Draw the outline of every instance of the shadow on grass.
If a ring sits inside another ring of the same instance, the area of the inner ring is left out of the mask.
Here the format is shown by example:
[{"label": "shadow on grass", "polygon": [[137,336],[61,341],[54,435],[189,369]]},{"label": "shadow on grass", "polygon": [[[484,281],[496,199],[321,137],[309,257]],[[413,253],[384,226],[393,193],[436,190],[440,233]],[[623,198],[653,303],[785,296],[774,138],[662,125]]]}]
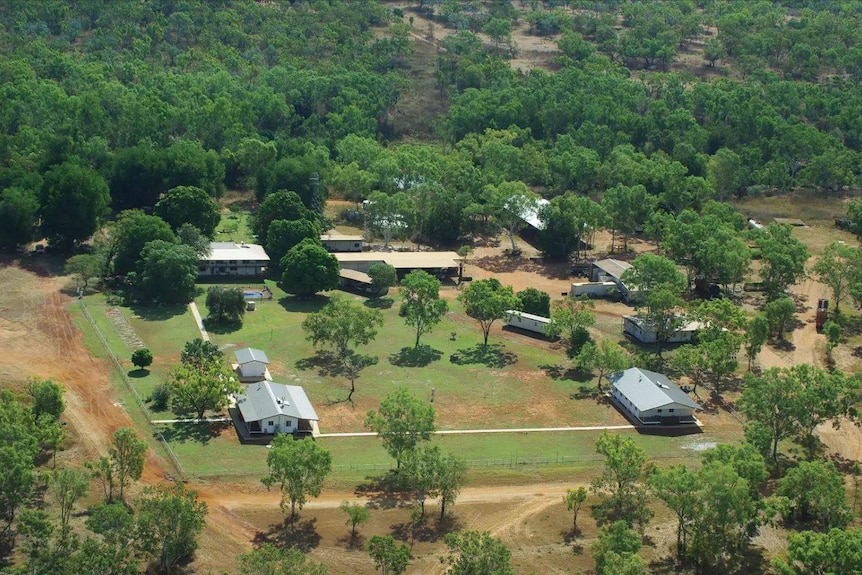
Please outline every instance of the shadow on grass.
[{"label": "shadow on grass", "polygon": [[578,390],[570,395],[570,399],[577,400],[591,400],[600,401],[605,398],[604,393],[600,391],[597,387],[589,385],[583,385],[578,388]]},{"label": "shadow on grass", "polygon": [[213,321],[207,318],[203,320],[203,322],[205,328],[208,332],[221,335],[226,335],[237,331],[242,328],[242,321],[225,321],[219,322]]},{"label": "shadow on grass", "polygon": [[281,524],[272,524],[267,532],[258,532],[252,541],[257,546],[268,543],[281,547],[294,548],[306,553],[319,546],[321,537],[316,528],[316,518],[304,520],[295,519],[291,521],[286,518]]},{"label": "shadow on grass", "polygon": [[504,350],[503,345],[498,343],[486,345],[478,344],[470,348],[458,351],[450,356],[450,361],[457,365],[467,365],[480,364],[490,368],[503,368],[517,362],[517,355],[511,352]]},{"label": "shadow on grass", "polygon": [[135,315],[146,321],[164,321],[185,313],[188,308],[186,304],[161,304],[145,305],[138,303],[134,303],[129,307]]},{"label": "shadow on grass", "polygon": [[128,377],[138,379],[145,378],[150,374],[150,370],[143,368],[137,368],[131,370],[127,372]]},{"label": "shadow on grass", "polygon": [[389,356],[389,362],[393,365],[399,367],[424,367],[435,361],[439,360],[442,356],[442,351],[435,349],[428,345],[421,345],[417,347],[403,347],[400,351]]},{"label": "shadow on grass", "polygon": [[592,373],[583,371],[579,369],[571,367],[567,367],[559,364],[546,364],[538,366],[545,372],[545,374],[553,380],[564,380],[582,382],[588,382],[593,378]]},{"label": "shadow on grass", "polygon": [[313,356],[297,360],[294,367],[301,370],[317,370],[318,375],[323,376],[336,376],[341,375],[343,370],[342,365],[337,356],[330,351],[324,350],[319,350]]},{"label": "shadow on grass", "polygon": [[223,431],[232,426],[231,422],[200,422],[196,420],[189,420],[191,421],[171,424],[163,428],[161,432],[167,442],[180,442],[193,441],[205,445],[211,440],[220,436]]},{"label": "shadow on grass", "polygon": [[369,298],[365,300],[364,305],[367,307],[374,309],[389,309],[393,306],[394,302],[393,298],[389,297],[381,297],[379,298]]},{"label": "shadow on grass", "polygon": [[278,299],[278,303],[288,312],[314,313],[318,311],[329,302],[329,298],[326,296],[317,295],[310,298],[300,298],[293,296],[286,296]]}]

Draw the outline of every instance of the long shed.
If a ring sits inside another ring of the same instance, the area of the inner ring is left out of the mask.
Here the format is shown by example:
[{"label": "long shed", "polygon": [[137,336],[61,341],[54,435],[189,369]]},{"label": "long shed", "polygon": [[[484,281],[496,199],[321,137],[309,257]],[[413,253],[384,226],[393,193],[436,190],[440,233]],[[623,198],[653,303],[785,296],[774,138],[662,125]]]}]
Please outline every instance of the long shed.
[{"label": "long shed", "polygon": [[517,328],[546,336],[546,329],[550,322],[550,318],[527,313],[516,310],[506,310],[505,326]]}]

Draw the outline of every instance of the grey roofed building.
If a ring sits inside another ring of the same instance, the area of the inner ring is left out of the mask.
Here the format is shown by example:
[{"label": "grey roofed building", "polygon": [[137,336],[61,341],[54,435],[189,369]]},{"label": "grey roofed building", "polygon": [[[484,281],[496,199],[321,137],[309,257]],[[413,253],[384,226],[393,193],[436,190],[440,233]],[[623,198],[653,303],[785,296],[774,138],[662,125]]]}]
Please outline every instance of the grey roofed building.
[{"label": "grey roofed building", "polygon": [[642,423],[649,424],[673,424],[694,422],[693,412],[703,408],[664,375],[635,367],[609,375],[608,378],[614,389],[612,396],[617,403]]},{"label": "grey roofed building", "polygon": [[234,354],[239,365],[241,365],[253,362],[258,362],[268,364],[269,362],[267,355],[261,350],[253,348],[244,348],[235,351]]},{"label": "grey roofed building", "polygon": [[236,394],[237,405],[246,423],[282,416],[311,421],[319,421],[318,417],[302,387],[265,381],[247,385],[246,394]]}]

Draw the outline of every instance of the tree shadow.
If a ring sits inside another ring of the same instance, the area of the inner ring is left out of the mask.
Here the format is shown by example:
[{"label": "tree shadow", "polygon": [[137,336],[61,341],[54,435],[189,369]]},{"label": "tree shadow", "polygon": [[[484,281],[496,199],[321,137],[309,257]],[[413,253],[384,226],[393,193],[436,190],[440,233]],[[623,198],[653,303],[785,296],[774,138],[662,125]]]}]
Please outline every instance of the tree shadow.
[{"label": "tree shadow", "polygon": [[337,539],[337,543],[344,545],[349,550],[364,550],[366,537],[358,532],[352,536],[350,532]]},{"label": "tree shadow", "polygon": [[537,259],[525,258],[515,255],[505,255],[487,256],[473,259],[471,263],[485,270],[495,273],[509,273],[518,271],[535,273],[551,279],[569,279],[571,270],[569,263],[565,261],[556,262]]},{"label": "tree shadow", "polygon": [[480,364],[490,368],[503,368],[517,362],[517,355],[511,352],[503,350],[503,344],[487,344],[489,345],[478,344],[470,348],[458,351],[449,356],[451,363],[458,365],[469,365]]},{"label": "tree shadow", "polygon": [[313,356],[295,361],[295,368],[302,370],[317,370],[318,375],[323,376],[339,376],[342,372],[342,365],[337,355],[330,351],[326,350],[318,350]]},{"label": "tree shadow", "polygon": [[196,420],[191,420],[187,422],[173,423],[161,430],[161,435],[169,442],[180,442],[193,441],[205,445],[211,440],[220,436],[222,432],[231,426],[231,422],[200,422]]},{"label": "tree shadow", "polygon": [[313,313],[317,312],[329,302],[329,297],[320,295],[316,295],[310,298],[300,298],[293,296],[286,296],[278,299],[278,302],[287,312]]},{"label": "tree shadow", "polygon": [[584,548],[582,544],[577,541],[582,532],[580,528],[575,529],[571,529],[566,529],[560,532],[560,534],[563,539],[565,545],[572,547],[573,554],[578,555],[583,554]]},{"label": "tree shadow", "polygon": [[[785,352],[792,352],[796,350],[796,346],[791,342],[782,338],[783,339],[778,340],[774,340],[770,341],[770,345],[774,348],[780,351]],[[786,334],[789,330],[785,330]]]},{"label": "tree shadow", "polygon": [[146,377],[150,374],[150,370],[143,368],[138,368],[127,371],[127,377],[138,379]]},{"label": "tree shadow", "polygon": [[132,303],[129,307],[134,314],[145,321],[164,321],[183,314],[188,310],[187,304],[152,304]]},{"label": "tree shadow", "polygon": [[590,400],[602,402],[606,402],[606,395],[595,386],[581,385],[576,392],[570,394],[570,399],[577,400]]},{"label": "tree shadow", "polygon": [[664,557],[655,559],[649,563],[649,573],[656,575],[668,575],[680,573],[679,567],[673,557]]},{"label": "tree shadow", "polygon": [[304,520],[291,520],[287,518],[281,523],[271,525],[267,532],[258,532],[252,542],[257,546],[268,543],[281,547],[294,548],[307,553],[320,545],[321,537],[316,528],[316,518]]},{"label": "tree shadow", "polygon": [[394,303],[394,299],[390,297],[380,297],[378,298],[369,298],[364,301],[364,306],[374,309],[379,309],[383,310],[390,309]]},{"label": "tree shadow", "polygon": [[564,380],[580,382],[589,382],[592,378],[592,373],[588,372],[572,367],[568,367],[558,364],[545,364],[539,366],[545,373],[550,378],[557,381]]},{"label": "tree shadow", "polygon": [[389,356],[389,362],[393,365],[399,367],[424,367],[435,361],[439,360],[442,356],[442,351],[435,349],[428,345],[422,345],[415,347],[403,347],[400,351]]},{"label": "tree shadow", "polygon": [[416,541],[432,543],[436,542],[443,538],[447,533],[460,529],[461,525],[460,521],[456,518],[450,515],[445,516],[441,521],[438,517],[433,520],[430,516],[430,512],[426,511],[425,517],[421,521],[414,525],[409,521],[394,524],[390,526],[391,535],[396,539],[407,542],[410,541]]},{"label": "tree shadow", "polygon": [[235,332],[242,328],[242,320],[230,321],[214,321],[209,318],[203,319],[203,324],[206,330],[211,333],[222,335],[230,334]]},{"label": "tree shadow", "polygon": [[367,482],[357,485],[354,494],[359,497],[367,498],[366,506],[372,509],[391,509],[408,506],[413,503],[413,496],[410,491],[402,488],[403,481],[400,481],[394,469],[379,477],[366,477]]}]

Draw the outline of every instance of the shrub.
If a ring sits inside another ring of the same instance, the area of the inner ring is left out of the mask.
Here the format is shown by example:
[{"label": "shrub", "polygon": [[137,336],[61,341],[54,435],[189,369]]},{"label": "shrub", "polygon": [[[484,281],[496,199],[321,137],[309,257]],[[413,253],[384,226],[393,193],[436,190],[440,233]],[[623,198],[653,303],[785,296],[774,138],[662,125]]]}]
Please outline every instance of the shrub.
[{"label": "shrub", "polygon": [[144,369],[151,365],[153,361],[153,356],[151,351],[148,348],[136,349],[132,355],[131,360],[134,365],[140,369]]},{"label": "shrub", "polygon": [[163,411],[167,409],[170,397],[170,390],[168,385],[164,383],[160,383],[154,388],[149,398],[152,409],[159,411]]}]

